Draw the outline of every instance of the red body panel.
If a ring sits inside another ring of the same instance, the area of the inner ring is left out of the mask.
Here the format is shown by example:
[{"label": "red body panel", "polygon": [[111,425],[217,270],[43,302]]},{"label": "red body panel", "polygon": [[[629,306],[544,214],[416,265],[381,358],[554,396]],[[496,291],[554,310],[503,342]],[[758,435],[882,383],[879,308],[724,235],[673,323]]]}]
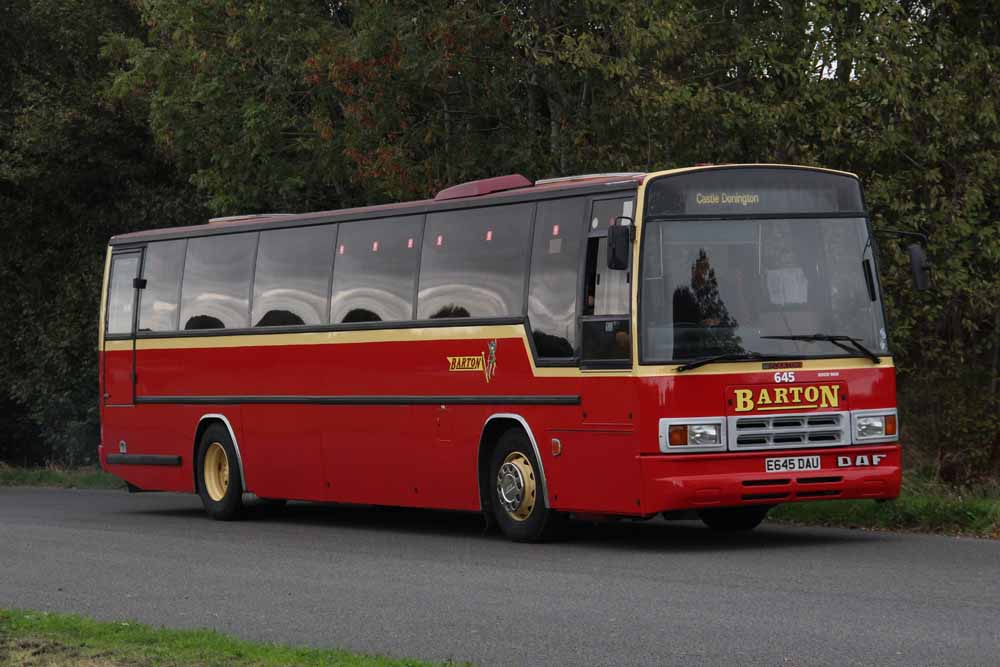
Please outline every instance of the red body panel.
[{"label": "red body panel", "polygon": [[747,504],[773,504],[782,502],[842,498],[893,498],[898,496],[901,479],[901,458],[899,445],[849,447],[852,456],[882,454],[886,456],[876,468],[838,468],[836,458],[849,448],[797,450],[783,453],[769,452],[765,456],[821,456],[823,469],[818,471],[782,474],[764,474],[761,463],[765,455],[761,452],[689,455],[664,455],[642,458],[643,505],[665,509],[694,509],[716,506],[723,507]]},{"label": "red body panel", "polygon": [[132,350],[108,353],[104,355],[102,367],[104,404],[109,405],[131,405],[133,401],[133,385],[132,371],[133,355]]},{"label": "red body panel", "polygon": [[[492,414],[515,414],[527,424],[538,446],[551,507],[570,511],[645,516],[665,510],[827,498],[891,498],[899,494],[900,452],[897,444],[798,450],[704,454],[662,454],[658,442],[659,418],[732,415],[733,388],[774,388],[774,371],[720,372],[712,366],[680,374],[649,376],[566,370],[561,378],[536,373],[523,337],[498,338],[496,372],[488,382],[483,372],[449,372],[448,356],[481,355],[492,338],[488,329],[467,328],[470,338],[424,336],[385,342],[336,342],[316,344],[274,344],[234,347],[235,335],[223,347],[181,347],[187,341],[212,339],[174,339],[174,349],[138,349],[136,406],[103,408],[101,461],[107,469],[141,488],[193,492],[195,432],[203,415],[223,415],[231,424],[242,459],[247,489],[261,497],[474,510],[480,508],[477,465],[483,426]],[[143,397],[231,397],[235,396],[306,397],[579,396],[579,405],[490,404],[486,405],[426,404],[336,405],[310,404],[146,404]],[[837,386],[839,411],[895,407],[894,368],[863,363],[852,369],[796,370],[796,386]],[[762,462],[766,457],[821,454],[822,472],[764,475]],[[107,454],[116,452],[124,440],[129,454],[180,455],[180,467],[108,465]],[[837,467],[837,455],[885,454],[878,467]],[[132,351],[104,352],[101,364],[109,369],[129,367]],[[553,454],[552,439],[561,443],[559,456]]]}]

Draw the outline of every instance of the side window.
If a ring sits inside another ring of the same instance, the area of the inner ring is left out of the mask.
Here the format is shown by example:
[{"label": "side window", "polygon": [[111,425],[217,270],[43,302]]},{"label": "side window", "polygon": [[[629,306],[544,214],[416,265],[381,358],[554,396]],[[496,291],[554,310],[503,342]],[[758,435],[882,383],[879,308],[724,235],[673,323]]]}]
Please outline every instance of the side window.
[{"label": "side window", "polygon": [[261,233],[254,279],[254,289],[251,321],[254,327],[324,324],[328,322],[328,302],[334,250],[335,225],[266,231]]},{"label": "side window", "polygon": [[579,352],[576,321],[579,264],[586,219],[585,198],[573,198],[539,203],[535,223],[528,297],[528,313],[535,349],[539,357],[558,358],[575,357]]},{"label": "side window", "polygon": [[187,239],[151,243],[147,246],[143,268],[143,277],[147,280],[146,288],[140,292],[139,332],[177,331],[178,324],[181,282]]},{"label": "side window", "polygon": [[250,285],[257,239],[257,233],[240,233],[189,239],[184,269],[180,322],[183,330],[247,328],[249,324],[249,307]]},{"label": "side window", "polygon": [[113,255],[111,264],[107,308],[107,319],[106,334],[132,334],[135,299],[135,289],[132,281],[138,276],[139,253],[129,253],[120,255]]},{"label": "side window", "polygon": [[631,271],[613,270],[607,268],[607,231],[619,216],[633,218],[634,203],[632,199],[595,200],[592,209],[588,247],[587,278],[587,301],[583,312],[588,315],[600,315],[625,314],[629,312]]},{"label": "side window", "polygon": [[630,304],[631,300],[631,269],[621,270],[609,269],[607,265],[607,231],[619,216],[633,218],[634,198],[620,198],[595,201],[592,207],[587,248],[582,328],[583,361],[610,362],[625,362],[631,358]]},{"label": "side window", "polygon": [[514,316],[523,314],[526,257],[529,249],[533,204],[512,205],[430,214],[427,219],[420,269],[420,285],[418,295],[418,319],[470,317],[479,318]]},{"label": "side window", "polygon": [[334,260],[333,293],[331,301],[330,320],[331,324],[377,321],[407,321],[412,319],[413,299],[423,220],[421,215],[340,224]]},{"label": "side window", "polygon": [[584,315],[602,315],[625,314],[629,313],[630,295],[629,287],[631,279],[630,271],[609,269],[607,263],[607,239],[591,237],[588,241],[587,254],[586,302],[584,309]]}]

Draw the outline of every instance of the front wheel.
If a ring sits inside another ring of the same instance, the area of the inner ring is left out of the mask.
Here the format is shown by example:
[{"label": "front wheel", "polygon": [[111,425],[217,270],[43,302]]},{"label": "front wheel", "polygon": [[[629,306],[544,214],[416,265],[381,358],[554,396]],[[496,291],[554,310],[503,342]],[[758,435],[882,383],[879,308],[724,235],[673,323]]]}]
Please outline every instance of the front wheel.
[{"label": "front wheel", "polygon": [[503,533],[513,541],[536,541],[555,537],[564,526],[567,516],[546,507],[539,466],[527,435],[521,429],[510,429],[502,435],[492,451],[489,479],[492,511]]},{"label": "front wheel", "polygon": [[241,476],[235,447],[226,428],[219,424],[213,424],[207,428],[199,443],[197,461],[198,490],[206,512],[213,518],[219,520],[233,520],[240,516],[242,509],[243,482]]},{"label": "front wheel", "polygon": [[709,509],[700,511],[699,516],[706,525],[713,530],[724,532],[730,532],[749,531],[755,529],[765,518],[770,508],[769,506],[747,506],[749,507]]}]

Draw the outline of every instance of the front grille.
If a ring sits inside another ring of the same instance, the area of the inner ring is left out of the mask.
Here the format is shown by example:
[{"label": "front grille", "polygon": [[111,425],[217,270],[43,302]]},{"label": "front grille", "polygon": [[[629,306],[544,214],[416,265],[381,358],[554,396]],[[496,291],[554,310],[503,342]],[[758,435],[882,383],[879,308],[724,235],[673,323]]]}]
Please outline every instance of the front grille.
[{"label": "front grille", "polygon": [[755,480],[746,480],[742,482],[742,485],[748,487],[771,486],[780,486],[789,484],[791,480],[789,479],[759,479]]},{"label": "front grille", "polygon": [[787,498],[790,494],[787,492],[781,492],[778,493],[743,494],[742,499],[746,501],[765,500],[777,500]]},{"label": "front grille", "polygon": [[826,477],[817,477],[799,478],[796,480],[798,484],[813,484],[836,483],[840,482],[844,479],[840,476],[830,476]]},{"label": "front grille", "polygon": [[839,446],[850,444],[850,420],[847,412],[830,412],[824,413],[758,415],[742,417],[730,417],[728,421],[730,449],[736,451],[795,448]]},{"label": "front grille", "polygon": [[841,490],[819,490],[817,491],[800,491],[795,494],[797,498],[808,498],[833,497],[841,495]]}]

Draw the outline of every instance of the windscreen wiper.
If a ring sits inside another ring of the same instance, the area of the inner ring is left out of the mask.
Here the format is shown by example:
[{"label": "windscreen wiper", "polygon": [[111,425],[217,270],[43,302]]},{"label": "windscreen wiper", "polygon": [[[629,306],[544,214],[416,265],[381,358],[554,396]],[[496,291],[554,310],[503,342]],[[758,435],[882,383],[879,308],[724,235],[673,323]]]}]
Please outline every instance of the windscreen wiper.
[{"label": "windscreen wiper", "polygon": [[731,352],[699,358],[678,366],[676,370],[680,372],[697,368],[707,364],[722,361],[732,361],[755,360],[762,359],[765,357],[758,352],[747,351],[743,352]]},{"label": "windscreen wiper", "polygon": [[800,341],[822,341],[829,342],[844,350],[852,353],[859,352],[863,355],[868,357],[875,364],[880,364],[880,357],[861,343],[859,339],[844,335],[816,334],[808,335],[780,335],[760,336],[764,339],[774,339]]}]

